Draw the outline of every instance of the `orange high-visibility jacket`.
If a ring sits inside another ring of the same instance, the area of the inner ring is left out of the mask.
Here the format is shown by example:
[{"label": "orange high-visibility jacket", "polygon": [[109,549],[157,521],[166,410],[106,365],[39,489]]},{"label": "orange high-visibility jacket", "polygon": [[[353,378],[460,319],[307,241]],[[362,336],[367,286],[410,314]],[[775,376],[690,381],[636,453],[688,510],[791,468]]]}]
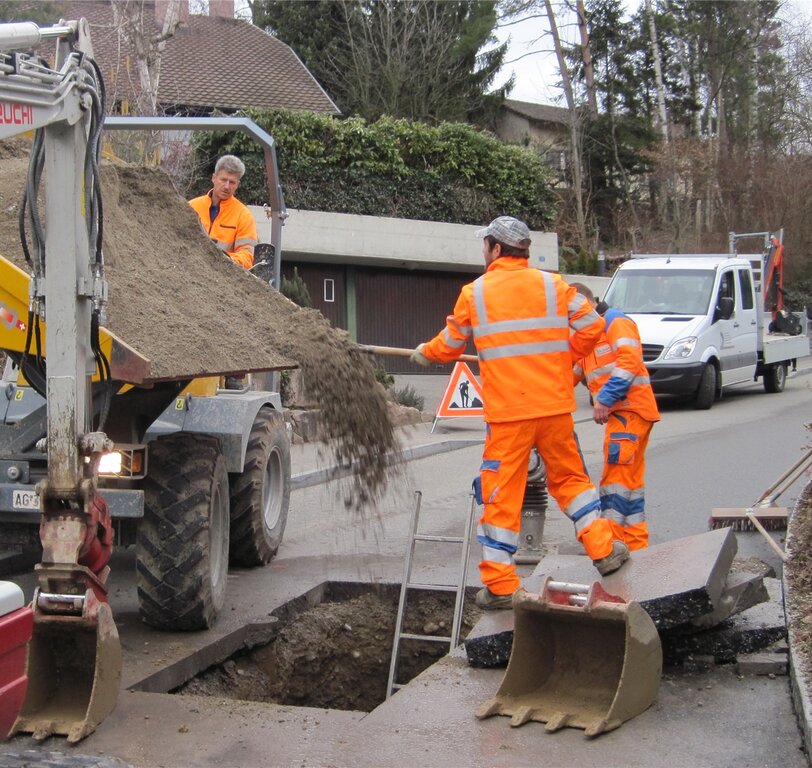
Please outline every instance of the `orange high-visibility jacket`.
[{"label": "orange high-visibility jacket", "polygon": [[440,362],[452,361],[462,354],[469,339],[473,339],[478,353],[483,388],[485,420],[489,422],[508,422],[573,412],[576,405],[572,382],[573,361],[588,354],[597,342],[603,329],[603,320],[585,299],[557,275],[530,268],[526,258],[503,256],[493,261],[482,276],[463,287],[444,329],[421,350],[427,358]]},{"label": "orange high-visibility jacket", "polygon": [[590,354],[575,363],[573,374],[575,384],[584,379],[594,399],[610,408],[610,412],[617,410],[630,410],[648,421],[657,422],[660,417],[655,397],[651,388],[649,374],[643,361],[642,347],[637,327],[633,320],[619,310],[609,309],[604,315],[605,329],[601,339]]},{"label": "orange high-visibility jacket", "polygon": [[219,212],[212,223],[210,217],[211,200],[211,190],[207,194],[190,200],[189,204],[197,213],[204,229],[218,249],[224,252],[234,261],[247,269],[253,266],[254,248],[258,241],[256,224],[252,215],[248,208],[234,197],[221,201]]}]

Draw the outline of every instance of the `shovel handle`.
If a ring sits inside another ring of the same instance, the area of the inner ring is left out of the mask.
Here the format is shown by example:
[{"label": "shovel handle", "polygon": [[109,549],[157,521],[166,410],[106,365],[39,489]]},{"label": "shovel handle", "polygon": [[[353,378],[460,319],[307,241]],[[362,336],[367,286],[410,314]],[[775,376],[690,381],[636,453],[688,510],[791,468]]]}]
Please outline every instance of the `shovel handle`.
[{"label": "shovel handle", "polygon": [[[362,345],[357,345],[362,351],[375,354],[383,354],[404,357],[410,357],[414,351],[413,349],[371,345]],[[479,358],[474,355],[463,354],[457,359],[461,361],[473,363],[479,362]]]}]

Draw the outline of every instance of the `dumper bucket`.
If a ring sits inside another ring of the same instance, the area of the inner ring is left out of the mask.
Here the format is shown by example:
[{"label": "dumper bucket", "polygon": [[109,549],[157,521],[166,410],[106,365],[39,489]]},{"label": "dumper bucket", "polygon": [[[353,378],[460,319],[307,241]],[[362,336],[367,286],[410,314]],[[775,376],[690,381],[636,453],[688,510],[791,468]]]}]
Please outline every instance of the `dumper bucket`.
[{"label": "dumper bucket", "polygon": [[514,633],[512,651],[504,679],[495,697],[484,703],[477,712],[477,717],[483,718],[498,714],[512,717],[511,725],[518,726],[530,720],[546,723],[546,731],[552,732],[566,726],[584,729],[588,738],[612,730],[649,707],[657,697],[662,669],[662,652],[659,636],[652,620],[640,605],[608,594],[596,583],[591,586],[555,582],[548,578],[540,595],[519,591],[514,597]]},{"label": "dumper bucket", "polygon": [[68,742],[75,743],[92,733],[97,725],[114,709],[118,696],[122,666],[122,655],[118,634],[109,604],[97,601],[91,590],[86,594],[83,613],[79,616],[56,615],[37,612],[36,597],[34,629],[27,656],[28,691],[21,711],[11,732],[31,733],[34,739],[43,739],[53,734],[66,735]]}]

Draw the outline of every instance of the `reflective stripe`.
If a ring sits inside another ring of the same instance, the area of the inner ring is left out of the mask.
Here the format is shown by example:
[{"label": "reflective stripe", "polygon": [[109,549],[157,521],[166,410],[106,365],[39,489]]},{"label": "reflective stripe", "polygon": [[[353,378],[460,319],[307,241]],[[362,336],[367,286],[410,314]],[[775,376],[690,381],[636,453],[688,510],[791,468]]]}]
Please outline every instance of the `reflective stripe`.
[{"label": "reflective stripe", "polygon": [[475,337],[478,337],[497,333],[556,328],[567,328],[567,322],[565,318],[557,316],[551,317],[541,317],[512,320],[498,321],[491,323],[479,324],[474,330]]},{"label": "reflective stripe", "polygon": [[579,365],[575,364],[573,368],[573,373],[576,378],[583,378],[583,368]]},{"label": "reflective stripe", "polygon": [[491,546],[503,546],[510,551],[515,551],[518,546],[520,535],[519,533],[487,523],[479,523],[477,527],[477,538],[482,543],[488,542]]},{"label": "reflective stripe", "polygon": [[613,350],[617,352],[618,348],[622,346],[640,347],[640,342],[636,339],[629,337],[622,337],[617,339],[616,339],[612,345]]},{"label": "reflective stripe", "polygon": [[456,349],[465,347],[467,343],[467,339],[456,339],[451,336],[447,327],[442,330],[443,339],[447,346],[453,349]]},{"label": "reflective stripe", "polygon": [[513,558],[512,553],[502,549],[489,547],[484,542],[480,541],[483,546],[482,549],[482,560],[508,565],[513,564]]},{"label": "reflective stripe", "polygon": [[633,382],[635,378],[635,373],[631,371],[619,367],[615,367],[612,372],[612,378],[620,379],[626,382]]},{"label": "reflective stripe", "polygon": [[501,460],[483,460],[480,467],[480,471],[498,471],[501,464]]},{"label": "reflective stripe", "polygon": [[644,489],[637,489],[633,492],[621,487],[619,492],[608,492],[605,487],[601,487],[601,504],[603,511],[603,516],[621,521],[635,518],[635,522],[642,522],[645,518],[645,506]]},{"label": "reflective stripe", "polygon": [[471,326],[465,326],[456,321],[452,315],[448,315],[446,319],[447,325],[451,326],[461,334],[467,338],[471,338],[473,330]]},{"label": "reflective stripe", "polygon": [[569,352],[569,341],[557,341],[526,343],[498,346],[486,349],[478,349],[479,359],[483,361],[509,357],[516,357],[539,354],[543,354],[563,352]]},{"label": "reflective stripe", "polygon": [[650,376],[636,376],[632,381],[632,386],[646,386],[650,385]]},{"label": "reflective stripe", "polygon": [[600,490],[601,496],[606,495],[618,495],[630,500],[636,500],[644,497],[644,489],[630,489],[619,483],[611,483],[607,484],[601,485]]},{"label": "reflective stripe", "polygon": [[597,490],[593,487],[584,491],[574,498],[566,508],[563,513],[573,521],[577,521],[582,517],[592,512],[600,509],[600,502]]},{"label": "reflective stripe", "polygon": [[544,285],[546,306],[546,308],[549,315],[559,314],[557,306],[556,282],[552,276],[546,272],[540,271]]},{"label": "reflective stripe", "polygon": [[580,330],[592,326],[597,321],[599,316],[596,313],[592,312],[583,316],[583,317],[571,320],[570,319],[569,326],[576,330]]},{"label": "reflective stripe", "polygon": [[239,246],[241,250],[250,251],[253,255],[254,249],[254,245],[258,242],[250,239],[243,239],[233,242],[220,240],[212,237],[212,241],[220,251],[234,250]]},{"label": "reflective stripe", "polygon": [[573,520],[576,535],[591,525],[592,523],[601,518],[600,510],[589,510],[588,512],[576,520]]},{"label": "reflective stripe", "polygon": [[[488,322],[487,317],[487,313],[484,298],[484,275],[476,279],[473,283],[473,294],[477,317],[479,326]],[[476,333],[476,326],[474,329],[474,333]]]},{"label": "reflective stripe", "polygon": [[568,304],[568,311],[570,315],[574,314],[584,306],[587,302],[586,298],[582,294],[577,294],[575,299]]},{"label": "reflective stripe", "polygon": [[591,382],[607,374],[612,372],[614,369],[614,365],[615,364],[611,363],[595,369],[588,374],[586,378],[587,382]]},{"label": "reflective stripe", "polygon": [[234,241],[234,247],[250,246],[252,250],[254,246],[258,244],[258,240],[251,238],[239,238]]},{"label": "reflective stripe", "polygon": [[626,526],[636,525],[647,522],[644,512],[626,514],[618,510],[609,508],[603,511],[602,517],[613,521],[625,527]]}]

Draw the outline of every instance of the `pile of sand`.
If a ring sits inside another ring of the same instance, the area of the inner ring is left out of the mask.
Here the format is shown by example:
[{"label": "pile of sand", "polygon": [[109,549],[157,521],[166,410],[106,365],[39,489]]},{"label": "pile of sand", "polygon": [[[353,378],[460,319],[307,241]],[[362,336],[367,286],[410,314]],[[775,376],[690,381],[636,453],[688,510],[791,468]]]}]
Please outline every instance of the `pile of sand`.
[{"label": "pile of sand", "polygon": [[[395,447],[395,437],[387,412],[385,393],[377,383],[368,358],[356,348],[343,331],[335,330],[317,310],[301,308],[220,253],[207,239],[194,212],[176,192],[168,176],[159,169],[105,163],[102,171],[103,245],[109,296],[105,326],[151,362],[149,380],[189,379],[195,376],[293,367],[296,363],[302,369],[310,396],[317,403],[333,456],[341,463],[357,462],[359,470],[347,503],[360,503],[378,494],[385,480],[385,454]],[[27,271],[18,230],[18,211],[28,167],[27,148],[18,141],[0,143],[0,254]]]}]

